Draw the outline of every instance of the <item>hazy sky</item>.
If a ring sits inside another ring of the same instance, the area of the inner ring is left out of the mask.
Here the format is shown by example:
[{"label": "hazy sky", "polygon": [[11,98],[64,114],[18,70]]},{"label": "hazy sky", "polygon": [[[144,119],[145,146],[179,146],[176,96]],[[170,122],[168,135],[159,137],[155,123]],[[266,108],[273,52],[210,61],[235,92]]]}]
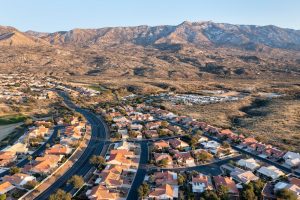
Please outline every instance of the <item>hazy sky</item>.
[{"label": "hazy sky", "polygon": [[31,30],[51,32],[76,28],[97,28],[111,26],[157,25],[176,25],[186,20],[191,21],[204,21],[211,20],[217,22],[224,22],[238,24],[246,24],[267,25],[271,24],[287,28],[300,29],[300,0],[146,0],[55,0],[0,0],[0,25],[6,25],[13,26],[23,31]]}]

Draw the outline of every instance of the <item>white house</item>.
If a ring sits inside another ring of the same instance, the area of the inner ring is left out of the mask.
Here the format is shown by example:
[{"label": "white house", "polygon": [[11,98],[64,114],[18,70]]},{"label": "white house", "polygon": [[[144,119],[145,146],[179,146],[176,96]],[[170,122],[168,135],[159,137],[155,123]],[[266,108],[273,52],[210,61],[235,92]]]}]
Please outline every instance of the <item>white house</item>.
[{"label": "white house", "polygon": [[286,153],[283,157],[285,159],[285,163],[289,166],[291,167],[295,167],[300,165],[300,155],[299,153],[291,152],[290,151]]},{"label": "white house", "polygon": [[270,178],[273,180],[274,180],[280,177],[281,176],[286,175],[283,172],[274,166],[270,166],[266,167],[264,166],[260,168],[257,172],[263,176]]},{"label": "white house", "polygon": [[7,176],[9,175],[4,176],[3,179],[4,183],[6,181],[11,183],[12,184],[17,187],[21,187],[31,181],[32,181],[37,179],[33,176],[32,176],[25,174],[21,173],[17,173],[11,176]]},{"label": "white house", "polygon": [[192,186],[192,191],[195,193],[202,193],[207,190],[213,190],[213,187],[211,179],[209,176],[206,176],[202,174],[197,175],[196,177],[192,177],[192,181],[190,183]]},{"label": "white house", "polygon": [[238,165],[241,167],[243,167],[252,171],[253,171],[260,167],[260,165],[252,158],[248,158],[250,159],[242,159],[237,162],[237,166]]}]

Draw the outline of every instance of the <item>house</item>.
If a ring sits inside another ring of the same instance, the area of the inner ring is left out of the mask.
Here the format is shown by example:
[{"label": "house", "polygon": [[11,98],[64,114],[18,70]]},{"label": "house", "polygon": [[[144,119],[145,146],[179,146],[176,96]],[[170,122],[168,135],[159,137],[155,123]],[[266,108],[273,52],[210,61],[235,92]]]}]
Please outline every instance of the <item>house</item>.
[{"label": "house", "polygon": [[243,168],[253,171],[259,168],[261,166],[252,158],[248,158],[250,159],[240,159],[237,163],[237,165]]},{"label": "house", "polygon": [[108,164],[122,165],[126,165],[129,166],[133,164],[131,158],[134,157],[134,153],[133,152],[126,149],[118,149],[116,150],[111,150],[110,156],[109,159],[105,162]]},{"label": "house", "polygon": [[121,187],[124,181],[123,180],[121,177],[122,172],[129,169],[129,167],[125,165],[107,165],[107,166],[99,175],[99,179],[100,184],[108,188],[114,188]]},{"label": "house", "polygon": [[213,178],[215,185],[215,186],[217,190],[222,186],[224,186],[228,188],[228,192],[230,197],[230,199],[239,199],[239,192],[237,187],[235,183],[232,179],[231,177],[215,176]]},{"label": "house", "polygon": [[279,159],[282,158],[282,157],[285,153],[282,151],[278,149],[273,147],[274,148],[269,148],[265,150],[264,154],[271,158]]},{"label": "house", "polygon": [[37,179],[33,176],[28,175],[23,173],[17,173],[13,175],[10,175],[12,176],[7,175],[2,178],[2,181],[11,183],[13,185],[17,187],[21,187],[31,181],[35,180]]},{"label": "house", "polygon": [[171,139],[168,141],[171,147],[175,149],[185,148],[189,147],[189,144],[179,139],[175,138],[173,139]]},{"label": "house", "polygon": [[157,138],[159,136],[157,130],[147,130],[145,131],[144,132],[145,136],[148,138]]},{"label": "house", "polygon": [[29,132],[29,137],[44,137],[49,131],[49,129],[42,125],[40,126],[39,127],[34,129]]},{"label": "house", "polygon": [[109,191],[110,190],[101,185],[96,185],[98,186],[94,186],[90,191],[89,189],[86,193],[86,197],[87,196],[89,200],[114,200],[118,199],[118,193]]},{"label": "house", "polygon": [[52,172],[57,166],[58,168],[58,163],[62,158],[64,156],[60,155],[44,155],[46,156],[36,158],[34,163],[32,167],[29,171],[30,173],[37,174],[48,174]]},{"label": "house", "polygon": [[10,191],[14,189],[16,187],[14,186],[9,182],[5,181],[1,183],[0,184],[0,195],[5,194]]},{"label": "house", "polygon": [[191,156],[190,152],[179,152],[175,154],[174,157],[177,161],[180,164],[185,165],[191,167],[191,166],[195,166],[195,161],[193,157]]},{"label": "house", "polygon": [[290,151],[286,153],[283,157],[283,160],[284,158],[286,164],[291,167],[295,167],[300,165],[300,154],[298,153],[292,152]]},{"label": "house", "polygon": [[266,167],[264,166],[262,167],[258,170],[257,171],[260,175],[266,178],[268,178],[272,180],[274,180],[280,177],[281,176],[286,175],[283,172],[274,166],[270,166]]},{"label": "house", "polygon": [[16,154],[16,152],[6,151],[0,151],[0,166],[6,166],[11,163],[15,161],[17,157]]},{"label": "house", "polygon": [[259,179],[260,178],[256,176],[250,171],[246,171],[236,167],[230,174],[231,177],[238,182],[245,184],[247,184],[251,182],[251,181],[255,181]]},{"label": "house", "polygon": [[208,138],[203,136],[201,136],[198,140],[199,143],[206,142],[208,141]]},{"label": "house", "polygon": [[17,143],[16,143],[13,145],[9,147],[4,149],[4,151],[11,152],[13,152],[17,154],[26,154],[28,151],[27,144],[24,144],[19,142]]},{"label": "house", "polygon": [[155,199],[160,200],[173,199],[178,198],[178,186],[174,186],[167,184],[165,184],[161,186],[153,189],[149,194],[149,199]]},{"label": "house", "polygon": [[259,143],[258,142],[255,138],[249,137],[247,138],[245,138],[242,143],[243,146],[248,146],[255,143]]},{"label": "house", "polygon": [[286,189],[292,192],[298,197],[300,197],[300,187],[294,184],[289,183],[285,182],[280,182],[282,181],[278,182],[277,182],[274,187],[274,193],[275,193],[280,190],[285,189]]},{"label": "house", "polygon": [[166,159],[167,161],[167,165],[172,165],[173,161],[172,162],[172,158],[169,154],[165,153],[154,153],[154,158],[156,163],[159,163],[161,160]]},{"label": "house", "polygon": [[177,178],[177,174],[176,172],[166,171],[164,172],[155,172],[152,177],[152,181],[158,186],[159,185],[166,184],[173,185],[177,185],[178,183]]},{"label": "house", "polygon": [[129,138],[128,131],[127,129],[119,129],[118,132],[120,135],[121,133],[122,139],[126,139]]},{"label": "house", "polygon": [[161,150],[165,148],[169,148],[170,146],[168,142],[164,140],[159,140],[161,141],[154,142],[154,144],[153,144],[156,149]]},{"label": "house", "polygon": [[219,148],[221,146],[220,143],[219,143],[215,141],[211,140],[212,141],[204,142],[201,143],[205,149],[210,149],[215,150]]},{"label": "house", "polygon": [[45,151],[45,154],[61,155],[67,155],[71,153],[72,151],[72,149],[67,146],[59,144],[55,144],[55,145]]},{"label": "house", "polygon": [[138,130],[138,131],[142,130],[143,126],[144,125],[138,124],[131,124],[130,126],[132,130]]},{"label": "house", "polygon": [[195,193],[202,193],[207,190],[213,190],[213,187],[212,182],[210,177],[202,174],[198,174],[197,176],[193,177],[192,176],[192,181],[190,183],[192,186],[192,191]]},{"label": "house", "polygon": [[157,129],[161,126],[161,121],[156,121],[158,122],[150,122],[145,125],[146,128],[150,130]]},{"label": "house", "polygon": [[118,116],[113,118],[113,122],[118,123],[126,123],[130,121],[125,117],[123,116]]},{"label": "house", "polygon": [[168,129],[173,132],[175,133],[179,133],[183,130],[178,126],[176,126],[168,125],[167,128]]}]

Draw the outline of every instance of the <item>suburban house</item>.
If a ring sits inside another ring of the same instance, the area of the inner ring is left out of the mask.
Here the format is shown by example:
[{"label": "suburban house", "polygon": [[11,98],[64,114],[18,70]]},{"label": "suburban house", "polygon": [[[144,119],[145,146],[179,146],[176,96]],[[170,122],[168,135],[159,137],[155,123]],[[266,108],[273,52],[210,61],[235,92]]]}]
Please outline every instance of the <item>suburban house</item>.
[{"label": "suburban house", "polygon": [[149,199],[156,199],[160,200],[173,199],[178,198],[178,186],[174,186],[167,184],[165,184],[155,188],[150,192],[149,197]]},{"label": "suburban house", "polygon": [[164,172],[155,172],[151,178],[152,178],[152,181],[156,183],[156,185],[168,184],[171,185],[177,185],[178,183],[177,178],[177,174],[176,172],[166,171]]},{"label": "suburban house", "polygon": [[260,167],[260,165],[252,158],[248,158],[250,159],[240,159],[237,163],[237,165],[241,167],[249,170],[254,171]]},{"label": "suburban house", "polygon": [[170,147],[169,143],[164,140],[159,140],[161,141],[154,142],[154,147],[159,150],[161,150],[165,148],[169,148]]},{"label": "suburban house", "polygon": [[207,190],[213,190],[213,187],[212,182],[210,177],[202,174],[198,174],[198,175],[194,177],[193,175],[192,180],[190,183],[192,186],[192,191],[195,193],[202,193]]},{"label": "suburban house", "polygon": [[109,191],[110,190],[101,185],[96,185],[98,186],[94,186],[90,191],[89,189],[86,193],[86,197],[87,196],[89,200],[114,200],[118,198],[118,193]]},{"label": "suburban house", "polygon": [[67,146],[66,146],[59,144],[55,144],[55,145],[45,151],[45,154],[61,155],[67,155],[71,153],[72,151],[72,149]]},{"label": "suburban house", "polygon": [[189,147],[189,144],[179,139],[175,138],[173,139],[171,139],[168,141],[172,148],[177,149],[184,148],[182,149]]},{"label": "suburban house", "polygon": [[188,166],[192,167],[190,166],[194,166],[196,165],[195,162],[194,158],[191,156],[190,152],[177,152],[174,156],[174,157],[177,161],[179,164]]},{"label": "suburban house", "polygon": [[99,181],[97,182],[101,182],[101,185],[103,185],[108,188],[112,188],[121,187],[124,181],[123,180],[121,177],[122,172],[129,169],[129,167],[125,165],[109,165],[100,173],[99,177]]},{"label": "suburban house", "polygon": [[255,181],[259,179],[260,178],[256,176],[250,171],[246,171],[242,169],[236,167],[230,174],[231,177],[236,181],[240,183],[247,184],[251,182],[251,181]]},{"label": "suburban house", "polygon": [[215,176],[213,178],[215,185],[215,186],[217,190],[222,186],[224,186],[228,188],[228,191],[230,198],[231,199],[235,200],[234,199],[238,200],[239,198],[239,192],[237,187],[235,183],[232,179],[231,177]]},{"label": "suburban house", "polygon": [[270,180],[274,180],[280,177],[281,176],[286,175],[283,172],[274,166],[271,165],[271,166],[266,167],[264,166],[257,170],[257,171],[262,177],[272,179]]},{"label": "suburban house", "polygon": [[6,166],[11,163],[15,161],[17,157],[16,154],[16,152],[6,151],[0,151],[0,166],[3,167],[1,166]]},{"label": "suburban house", "polygon": [[169,154],[165,153],[154,153],[154,158],[156,163],[159,163],[161,160],[166,159],[167,161],[167,165],[172,165],[173,161],[172,162],[172,158]]},{"label": "suburban house", "polygon": [[299,200],[300,196],[300,187],[294,184],[289,183],[285,182],[277,182],[274,187],[274,191],[275,193],[279,190],[286,189],[294,193],[298,198]]},{"label": "suburban house", "polygon": [[290,152],[290,151],[286,153],[283,157],[283,160],[284,158],[286,164],[291,167],[295,167],[300,166],[300,154],[298,153]]},{"label": "suburban house", "polygon": [[5,181],[1,183],[0,184],[0,195],[5,194],[10,191],[14,189],[16,187],[14,186],[9,182]]},{"label": "suburban house", "polygon": [[30,170],[31,173],[36,174],[48,174],[52,172],[57,166],[58,168],[58,163],[62,158],[64,156],[60,155],[44,155],[46,156],[36,158],[34,163],[31,169]]},{"label": "suburban house", "polygon": [[25,144],[18,142],[19,143],[15,143],[15,144],[4,149],[3,151],[12,152],[16,153],[17,154],[27,154],[28,152],[27,144]]},{"label": "suburban house", "polygon": [[27,184],[30,181],[36,180],[37,179],[33,176],[28,175],[23,173],[17,173],[15,174],[10,176],[8,175],[5,176],[1,179],[5,182],[8,182],[17,187],[22,187],[22,186]]}]

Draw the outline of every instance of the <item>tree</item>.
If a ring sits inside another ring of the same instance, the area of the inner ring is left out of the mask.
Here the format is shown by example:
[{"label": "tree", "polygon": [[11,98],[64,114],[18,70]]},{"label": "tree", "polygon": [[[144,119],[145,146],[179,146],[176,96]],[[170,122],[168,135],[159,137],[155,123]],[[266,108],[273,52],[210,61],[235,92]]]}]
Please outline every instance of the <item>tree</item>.
[{"label": "tree", "polygon": [[21,169],[17,167],[13,166],[15,167],[11,167],[10,170],[10,174],[13,175],[17,173],[20,173],[21,171]]},{"label": "tree", "polygon": [[217,193],[221,200],[229,200],[229,198],[228,191],[229,191],[228,187],[227,187],[223,185],[222,185],[217,189]]},{"label": "tree", "polygon": [[257,197],[259,198],[261,197],[261,193],[265,184],[265,183],[260,179],[256,181],[252,181],[248,184],[250,185],[254,186],[253,187],[254,192]]},{"label": "tree", "polygon": [[169,159],[165,158],[161,160],[160,160],[158,164],[160,165],[158,166],[165,167],[168,165],[168,160]]},{"label": "tree", "polygon": [[213,157],[211,154],[205,151],[201,151],[200,153],[196,153],[195,156],[195,157],[197,161],[205,162],[206,161],[210,161]]},{"label": "tree", "polygon": [[29,190],[33,189],[34,188],[35,188],[38,183],[37,181],[33,180],[32,181],[28,181],[24,186],[24,188],[28,189]]},{"label": "tree", "polygon": [[7,199],[6,194],[1,194],[0,196],[0,200],[6,200]]},{"label": "tree", "polygon": [[215,192],[211,191],[205,191],[203,194],[203,199],[208,200],[220,200],[220,199]]},{"label": "tree", "polygon": [[97,166],[105,166],[106,164],[106,162],[104,158],[105,157],[93,155],[90,160],[90,164]]},{"label": "tree", "polygon": [[81,176],[75,175],[67,182],[71,184],[72,184],[74,188],[78,189],[82,187],[84,184],[85,183],[83,177]]},{"label": "tree", "polygon": [[24,123],[26,126],[29,126],[33,124],[33,120],[31,118],[27,118]]},{"label": "tree", "polygon": [[184,176],[181,174],[179,174],[177,179],[178,181],[178,185],[183,185],[186,180],[185,176]]},{"label": "tree", "polygon": [[138,191],[139,197],[143,199],[143,198],[147,197],[150,191],[150,187],[147,183],[143,183],[138,189]]},{"label": "tree", "polygon": [[227,149],[230,148],[230,144],[228,142],[224,141],[222,145],[223,147],[223,148]]},{"label": "tree", "polygon": [[162,121],[161,124],[162,127],[165,128],[170,124],[166,121]]},{"label": "tree", "polygon": [[249,184],[244,186],[244,190],[242,192],[242,200],[257,200],[257,198],[254,192],[254,189],[252,184]]},{"label": "tree", "polygon": [[62,200],[71,200],[72,196],[70,193],[66,193],[64,190],[58,189],[54,194],[50,195],[49,200],[59,200],[57,199]]},{"label": "tree", "polygon": [[283,190],[279,190],[276,194],[277,198],[280,200],[297,200],[297,195],[291,191],[287,189],[281,189]]}]

